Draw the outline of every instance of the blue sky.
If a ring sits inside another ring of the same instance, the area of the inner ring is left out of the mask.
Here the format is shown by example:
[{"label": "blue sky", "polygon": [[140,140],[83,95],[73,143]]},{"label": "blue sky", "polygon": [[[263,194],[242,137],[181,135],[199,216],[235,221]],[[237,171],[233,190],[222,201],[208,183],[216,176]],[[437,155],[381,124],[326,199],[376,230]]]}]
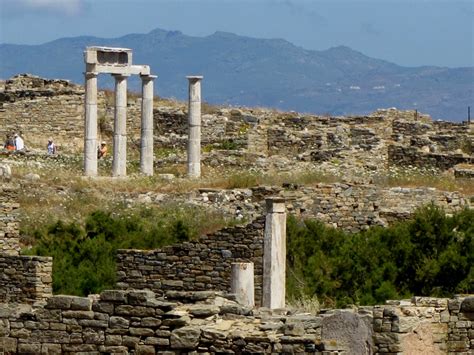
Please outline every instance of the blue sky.
[{"label": "blue sky", "polygon": [[251,1],[229,0],[0,0],[0,43],[39,44],[63,37],[90,35],[101,37],[117,37],[130,33],[146,33],[155,28],[170,30],[179,30],[188,35],[205,36],[218,31],[225,31],[247,36],[262,38],[282,38],[308,49],[322,50],[339,45],[346,45],[369,56],[386,60],[405,66],[433,65],[454,67],[474,65],[474,0],[255,0]]}]

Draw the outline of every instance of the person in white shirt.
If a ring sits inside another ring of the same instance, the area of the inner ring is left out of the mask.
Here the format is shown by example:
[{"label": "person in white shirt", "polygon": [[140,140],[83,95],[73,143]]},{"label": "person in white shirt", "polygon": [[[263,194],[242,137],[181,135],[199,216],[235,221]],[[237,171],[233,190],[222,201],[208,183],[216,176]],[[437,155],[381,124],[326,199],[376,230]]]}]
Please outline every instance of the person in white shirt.
[{"label": "person in white shirt", "polygon": [[57,150],[52,138],[51,137],[48,141],[47,148],[47,152],[49,155],[53,155],[56,154]]},{"label": "person in white shirt", "polygon": [[15,134],[14,139],[15,146],[15,150],[20,151],[24,149],[24,140],[17,134]]}]

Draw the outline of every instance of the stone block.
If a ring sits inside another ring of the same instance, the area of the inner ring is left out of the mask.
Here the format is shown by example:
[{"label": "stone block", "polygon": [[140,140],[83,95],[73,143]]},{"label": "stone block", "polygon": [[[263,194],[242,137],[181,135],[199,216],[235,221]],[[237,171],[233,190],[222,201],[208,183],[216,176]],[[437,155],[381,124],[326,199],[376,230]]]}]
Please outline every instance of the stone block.
[{"label": "stone block", "polygon": [[150,337],[147,337],[145,340],[145,344],[150,345],[154,345],[162,347],[166,347],[170,345],[170,341],[169,338]]},{"label": "stone block", "polygon": [[127,293],[126,291],[118,290],[106,290],[101,292],[100,296],[100,300],[102,301],[115,302],[126,304],[127,302]]},{"label": "stone block", "polygon": [[128,328],[129,326],[129,320],[122,317],[115,316],[111,316],[113,317],[110,317],[109,324],[111,328]]},{"label": "stone block", "polygon": [[90,311],[91,309],[92,304],[92,300],[88,298],[82,297],[73,297],[71,300],[70,310],[77,310]]},{"label": "stone block", "polygon": [[18,346],[18,353],[21,354],[40,354],[41,352],[41,344],[20,343],[19,343]]},{"label": "stone block", "polygon": [[13,354],[17,353],[17,346],[18,340],[14,338],[6,337],[0,337],[0,351],[4,353],[5,354]]},{"label": "stone block", "polygon": [[50,344],[46,343],[41,345],[41,354],[49,355],[58,354],[62,354],[62,346],[59,344]]},{"label": "stone block", "polygon": [[172,331],[170,341],[170,345],[172,349],[194,349],[198,345],[201,333],[201,330],[196,327],[188,326],[186,327],[179,328]]},{"label": "stone block", "polygon": [[135,349],[137,355],[154,355],[156,354],[154,346],[148,345],[137,345]]}]

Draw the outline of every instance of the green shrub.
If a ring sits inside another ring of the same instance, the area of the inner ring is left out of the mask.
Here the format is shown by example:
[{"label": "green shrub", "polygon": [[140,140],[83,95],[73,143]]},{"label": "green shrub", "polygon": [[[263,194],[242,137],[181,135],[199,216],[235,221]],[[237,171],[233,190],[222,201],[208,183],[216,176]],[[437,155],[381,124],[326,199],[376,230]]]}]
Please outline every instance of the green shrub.
[{"label": "green shrub", "polygon": [[455,293],[465,293],[474,291],[474,211],[466,209],[449,218],[438,206],[430,205],[417,211],[412,220],[398,223],[388,228],[375,227],[363,232],[351,235],[335,229],[327,227],[320,222],[307,220],[303,222],[297,220],[293,217],[289,217],[287,226],[288,234],[288,261],[287,286],[289,297],[297,297],[301,291],[307,297],[317,296],[325,305],[373,304],[414,295],[435,296],[449,296]]},{"label": "green shrub", "polygon": [[215,223],[219,219],[205,214],[196,209],[171,205],[169,208],[158,211],[146,208],[135,211],[129,211],[125,214],[115,214],[97,211],[89,215],[83,225],[58,221],[43,229],[37,229],[34,235],[36,242],[34,247],[26,252],[30,255],[53,256],[53,289],[55,293],[85,296],[91,293],[98,293],[102,290],[113,288],[115,284],[115,258],[117,249],[152,249],[179,242],[183,242],[195,237],[209,226],[209,223]]}]

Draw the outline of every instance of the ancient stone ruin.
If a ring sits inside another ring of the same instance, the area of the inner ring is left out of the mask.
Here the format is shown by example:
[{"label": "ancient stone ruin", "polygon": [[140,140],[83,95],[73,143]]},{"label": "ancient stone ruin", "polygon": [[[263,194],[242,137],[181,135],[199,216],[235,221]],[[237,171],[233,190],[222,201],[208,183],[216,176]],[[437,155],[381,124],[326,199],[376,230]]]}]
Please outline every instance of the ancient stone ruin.
[{"label": "ancient stone ruin", "polygon": [[[465,295],[448,298],[414,297],[410,300],[388,301],[385,305],[336,310],[323,310],[317,314],[303,313],[285,308],[284,298],[284,286],[279,278],[284,269],[284,235],[285,205],[282,199],[268,199],[266,219],[262,217],[246,225],[230,228],[202,237],[197,240],[149,251],[123,250],[118,253],[117,289],[83,297],[52,295],[52,258],[17,255],[18,245],[4,246],[0,254],[0,262],[3,271],[0,281],[0,352],[6,354],[87,354],[109,353],[164,354],[255,353],[298,353],[327,355],[348,354],[471,354],[474,349],[474,296]],[[11,186],[7,201],[0,199],[0,222],[0,235],[18,234],[18,225],[13,210],[18,208],[15,198],[15,187]],[[267,300],[266,289],[277,294],[267,307],[258,307]],[[255,307],[252,307],[251,290],[234,290],[255,285]]]},{"label": "ancient stone ruin", "polygon": [[97,151],[98,147],[97,136],[97,76],[101,73],[111,73],[115,79],[115,103],[114,118],[113,155],[112,176],[126,176],[127,151],[126,147],[127,141],[126,119],[127,113],[127,78],[133,74],[139,74],[142,80],[141,140],[140,168],[142,173],[148,175],[153,175],[153,80],[157,77],[150,74],[150,66],[142,65],[132,65],[132,50],[124,48],[98,47],[87,47],[84,53],[84,58],[86,65],[85,80],[86,84],[85,103],[84,157],[84,175],[89,176],[97,176]]}]

